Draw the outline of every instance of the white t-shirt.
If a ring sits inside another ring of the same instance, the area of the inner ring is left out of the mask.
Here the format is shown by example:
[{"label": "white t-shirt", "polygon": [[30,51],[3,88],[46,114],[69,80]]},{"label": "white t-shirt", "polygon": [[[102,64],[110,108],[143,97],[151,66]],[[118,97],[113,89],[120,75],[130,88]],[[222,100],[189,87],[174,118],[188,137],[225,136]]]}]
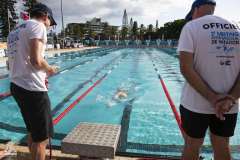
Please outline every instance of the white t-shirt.
[{"label": "white t-shirt", "polygon": [[[235,24],[222,18],[212,15],[208,15],[191,21],[186,24],[182,30],[179,42],[178,52],[182,51],[189,52],[189,54],[194,54],[194,69],[211,89],[218,93],[222,94],[226,94],[230,91],[234,84],[240,71],[240,28]],[[186,108],[194,112],[200,113],[211,114],[215,114],[214,108],[209,102],[209,101],[202,96],[187,82],[186,82],[183,89],[181,99],[181,104]],[[229,113],[237,113],[239,109],[239,104],[236,104]]]},{"label": "white t-shirt", "polygon": [[19,26],[9,34],[8,39],[8,55],[10,71],[10,80],[17,85],[27,90],[34,91],[47,91],[47,89],[45,83],[46,75],[45,71],[36,69],[30,62],[30,40],[33,39],[39,39],[43,40],[44,44],[44,47],[41,54],[44,58],[44,51],[46,47],[47,39],[47,33],[45,25],[42,23],[32,19],[27,21],[23,24]]}]

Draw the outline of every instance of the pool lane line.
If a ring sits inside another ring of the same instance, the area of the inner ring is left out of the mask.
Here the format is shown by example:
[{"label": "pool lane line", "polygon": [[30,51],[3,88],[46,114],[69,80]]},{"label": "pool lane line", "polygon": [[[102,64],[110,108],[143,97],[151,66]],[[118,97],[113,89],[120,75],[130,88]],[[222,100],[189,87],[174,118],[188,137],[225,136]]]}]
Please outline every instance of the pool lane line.
[{"label": "pool lane line", "polygon": [[[27,134],[28,132],[26,128],[27,127],[22,126],[18,126],[14,125],[4,122],[0,122],[0,129],[7,130],[5,131],[11,132],[23,134]],[[60,133],[54,133],[54,139],[61,140],[68,134]]]},{"label": "pool lane line", "polygon": [[[130,125],[130,121],[133,105],[133,104],[137,97],[135,97],[127,101],[127,102],[124,107],[123,114],[121,120],[121,131],[117,147],[117,151],[116,152],[120,153],[126,152],[128,144],[127,137],[128,139],[128,133]],[[139,66],[139,60],[140,54],[138,54],[133,56],[132,56],[134,61],[133,62],[132,67],[130,71],[130,74],[135,74]]]},{"label": "pool lane line", "polygon": [[[94,60],[95,58],[87,60],[86,60],[76,64],[74,64],[71,66],[67,67],[53,75],[51,77],[62,73],[66,73],[65,72],[70,70],[78,66],[86,64],[89,62],[95,61]],[[110,53],[108,50],[106,53],[99,55],[99,57],[102,57]]]},{"label": "pool lane line", "polygon": [[[50,78],[59,74],[65,73],[66,72],[70,69],[74,68],[76,66],[72,66],[67,68],[66,68],[54,74],[49,77]],[[11,93],[9,92],[4,92],[6,93],[1,93],[0,96],[0,101],[5,100],[3,99],[7,98],[11,96]],[[77,65],[82,65],[86,63],[86,62],[90,60],[85,60],[87,61],[84,61]]]},{"label": "pool lane line", "polygon": [[[162,58],[158,57],[157,57],[161,62],[163,65],[164,66],[173,72],[169,73],[172,74],[177,75],[180,73],[175,72],[174,69],[164,62]],[[178,76],[171,76],[175,78],[174,81],[179,82],[177,83],[182,83],[185,81],[181,80],[182,79]]]},{"label": "pool lane line", "polygon": [[[166,50],[167,49],[161,48],[159,50],[167,54],[172,57],[177,58],[175,59],[179,59],[179,55],[177,54],[173,54]],[[176,51],[175,50],[175,52],[176,52]]]},{"label": "pool lane line", "polygon": [[[64,73],[78,66],[86,64],[89,62],[95,61],[94,60],[95,58],[92,59],[83,61],[79,63],[75,64],[74,64],[71,66],[67,67],[53,75],[51,77],[56,75]],[[111,52],[107,52],[104,54],[100,55],[100,57],[104,56],[110,53]]]},{"label": "pool lane line", "polygon": [[[74,68],[88,63],[89,62],[93,62],[96,58],[94,58],[92,59],[83,61],[79,63],[73,65],[62,70],[51,76],[51,77],[59,74],[65,73],[65,72],[70,70]],[[97,58],[105,56],[106,55],[110,53],[110,51],[108,51],[105,53],[98,56],[100,57],[97,57]]]},{"label": "pool lane line", "polygon": [[105,68],[116,61],[121,55],[119,56],[117,56],[109,61],[109,62],[103,65],[102,67],[95,71],[95,74],[93,75],[87,80],[78,85],[78,87],[76,88],[64,98],[61,102],[56,105],[52,111],[52,116],[54,117],[60,109],[64,107],[64,104],[68,102],[73,96],[87,84],[91,82],[92,82],[93,78],[95,78],[98,74],[100,72]]},{"label": "pool lane line", "polygon": [[91,92],[100,82],[101,84],[101,82],[107,75],[107,73],[105,74],[97,81],[86,91],[80,96],[70,105],[59,115],[53,120],[53,124],[56,125],[61,121],[59,120],[62,120],[66,114],[70,112],[77,104]]},{"label": "pool lane line", "polygon": [[118,144],[117,148],[117,152],[126,152],[127,148],[127,145],[128,141],[127,140],[128,136],[128,132],[129,128],[130,120],[132,109],[133,104],[136,98],[132,98],[132,99],[128,101],[124,108],[123,115],[121,121],[121,131]]},{"label": "pool lane line", "polygon": [[82,83],[70,93],[59,103],[55,106],[53,110],[51,111],[52,117],[56,116],[56,114],[57,114],[59,110],[63,108],[65,103],[66,103],[80,90],[87,84],[92,81],[88,80],[86,80],[86,81]]},{"label": "pool lane line", "polygon": [[[93,59],[89,60],[87,60],[82,62],[69,67],[64,69],[49,77],[50,78],[59,74],[63,73],[72,69],[76,67],[77,66],[85,64],[85,63],[93,61]],[[0,93],[0,101],[1,101],[11,96],[11,94],[8,90],[8,92],[2,93]],[[106,55],[110,53],[111,52],[107,52],[106,54],[101,55],[101,57]]]},{"label": "pool lane line", "polygon": [[111,74],[112,70],[116,68],[113,66],[112,68],[99,79],[90,87],[82,94],[72,103],[61,113],[53,120],[53,124],[56,125],[64,118],[66,114],[70,112],[80,101],[84,98],[99,84],[110,74]]},{"label": "pool lane line", "polygon": [[[25,131],[22,127],[18,128],[20,127],[11,126],[7,124],[3,123],[0,122],[0,128],[7,129],[5,130],[11,131],[15,131],[19,133],[21,133]],[[111,61],[105,64],[97,71],[96,72],[90,79],[91,79],[96,76],[97,76],[97,75],[100,71],[101,70],[109,66],[110,65],[119,58],[123,59],[129,54],[124,54],[126,55],[119,55],[110,60]],[[81,99],[85,97],[90,91],[104,79],[107,75],[111,73],[111,72],[115,67],[113,66],[108,72],[103,75],[105,76],[103,76],[92,86],[85,92],[85,96],[84,94],[79,97],[83,97]],[[58,138],[60,137],[64,137],[62,136],[57,136]],[[61,120],[63,118],[62,116]],[[71,109],[68,111],[69,112]],[[79,100],[78,102],[80,102]]]},{"label": "pool lane line", "polygon": [[175,119],[177,122],[179,128],[181,132],[182,136],[184,136],[184,132],[182,127],[181,126],[181,120],[180,115],[179,115],[175,105],[171,97],[165,84],[163,79],[162,78],[158,70],[159,69],[157,69],[152,57],[149,55],[150,58],[152,62],[153,67],[157,74],[158,78],[159,79],[164,92],[166,97],[167,97],[168,101],[174,115]]}]

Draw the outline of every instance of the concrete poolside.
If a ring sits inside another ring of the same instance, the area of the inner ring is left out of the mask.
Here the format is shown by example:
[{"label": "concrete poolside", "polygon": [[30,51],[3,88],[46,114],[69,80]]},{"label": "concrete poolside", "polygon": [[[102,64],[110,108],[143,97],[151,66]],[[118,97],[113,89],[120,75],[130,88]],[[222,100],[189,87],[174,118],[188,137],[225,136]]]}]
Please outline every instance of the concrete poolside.
[{"label": "concrete poolside", "polygon": [[[11,160],[31,160],[31,156],[29,152],[28,147],[15,145],[11,148],[17,152],[17,154],[16,156],[12,156]],[[64,154],[60,152],[62,151],[58,150],[53,150],[52,153],[52,160],[78,160],[80,159],[79,156],[76,155]],[[140,158],[138,158],[122,157],[117,156],[113,159],[116,160],[136,160]],[[0,151],[7,147],[3,144],[0,144]],[[49,156],[49,150],[47,150],[47,156]],[[96,158],[95,160],[97,160]]]},{"label": "concrete poolside", "polygon": [[[31,156],[29,152],[28,147],[24,146],[22,146],[14,145],[13,148],[16,152],[17,154],[11,157],[12,158],[7,157],[3,158],[4,160],[5,158],[11,160],[31,160]],[[52,153],[52,160],[101,160],[103,159],[91,158],[82,158],[77,155],[64,154],[59,150],[53,150]],[[115,158],[110,160],[179,160],[181,159],[176,159],[166,158],[168,159],[162,158],[153,158],[135,157],[131,157],[115,156]],[[3,151],[6,146],[7,145],[1,144],[0,145],[0,152],[2,149]],[[48,157],[49,157],[49,150],[47,150],[46,155]],[[46,160],[47,160],[50,158],[46,158]]]}]

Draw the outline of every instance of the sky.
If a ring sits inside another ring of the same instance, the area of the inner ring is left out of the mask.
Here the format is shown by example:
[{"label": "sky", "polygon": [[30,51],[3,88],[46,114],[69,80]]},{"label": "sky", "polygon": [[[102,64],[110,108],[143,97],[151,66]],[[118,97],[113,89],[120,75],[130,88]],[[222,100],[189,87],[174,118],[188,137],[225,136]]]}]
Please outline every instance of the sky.
[{"label": "sky", "polygon": [[[93,17],[102,18],[102,21],[107,21],[111,25],[121,26],[122,22],[123,12],[126,8],[128,15],[128,19],[132,18],[137,21],[139,25],[142,24],[146,25],[152,24],[155,26],[157,19],[159,22],[159,26],[163,26],[164,23],[184,18],[188,11],[190,10],[193,0],[62,0],[63,4],[64,24],[71,23],[76,23],[85,22],[92,19]],[[217,4],[215,14],[216,15],[235,21],[240,22],[240,10],[239,8],[240,4],[240,0],[216,0]],[[60,0],[38,0],[41,2],[49,6],[53,11],[54,16],[58,24],[55,30],[58,32],[60,31],[62,26],[61,19],[61,15]]]}]

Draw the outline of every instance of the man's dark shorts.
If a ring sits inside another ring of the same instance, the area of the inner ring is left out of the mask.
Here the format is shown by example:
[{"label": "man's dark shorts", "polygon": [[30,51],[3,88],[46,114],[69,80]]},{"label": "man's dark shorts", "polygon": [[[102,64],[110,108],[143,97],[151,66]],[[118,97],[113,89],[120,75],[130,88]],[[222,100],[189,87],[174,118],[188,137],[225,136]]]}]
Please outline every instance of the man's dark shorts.
[{"label": "man's dark shorts", "polygon": [[182,123],[182,127],[187,135],[193,138],[204,138],[207,130],[209,128],[211,133],[218,136],[225,137],[230,137],[234,135],[234,132],[237,121],[237,113],[235,114],[225,114],[225,120],[223,121],[217,118],[215,114],[204,114],[193,112],[185,108],[183,107],[185,106],[180,105],[180,110]]},{"label": "man's dark shorts", "polygon": [[41,142],[53,136],[53,126],[51,112],[50,105],[50,101],[47,92],[28,91],[18,86],[13,83],[11,83],[11,93],[19,106],[25,123],[27,128],[28,132],[30,132],[33,140],[33,142]]}]

